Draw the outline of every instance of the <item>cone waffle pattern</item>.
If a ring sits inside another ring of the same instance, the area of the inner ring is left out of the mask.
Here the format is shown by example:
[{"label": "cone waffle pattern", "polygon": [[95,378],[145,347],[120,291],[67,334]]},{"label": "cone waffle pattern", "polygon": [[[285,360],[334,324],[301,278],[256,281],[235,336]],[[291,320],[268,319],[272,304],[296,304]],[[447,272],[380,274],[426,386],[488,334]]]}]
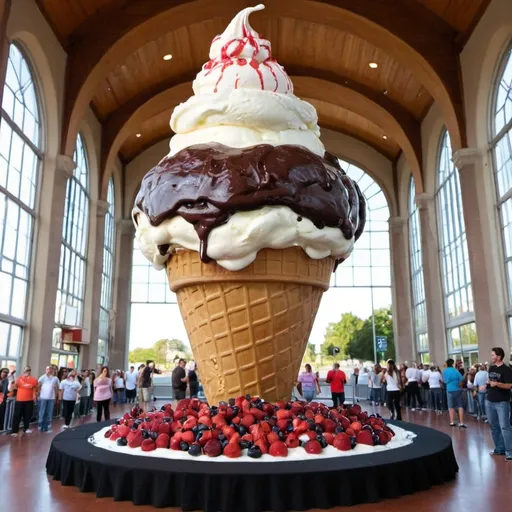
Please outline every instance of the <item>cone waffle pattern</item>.
[{"label": "cone waffle pattern", "polygon": [[167,268],[171,289],[177,293],[178,300],[207,399],[211,404],[247,393],[270,401],[289,399],[299,371],[300,365],[323,292],[328,286],[334,263],[332,258],[312,260],[299,247],[280,250],[262,250],[254,263],[238,272],[231,272],[213,263],[203,264],[195,251],[182,251],[169,260]]}]

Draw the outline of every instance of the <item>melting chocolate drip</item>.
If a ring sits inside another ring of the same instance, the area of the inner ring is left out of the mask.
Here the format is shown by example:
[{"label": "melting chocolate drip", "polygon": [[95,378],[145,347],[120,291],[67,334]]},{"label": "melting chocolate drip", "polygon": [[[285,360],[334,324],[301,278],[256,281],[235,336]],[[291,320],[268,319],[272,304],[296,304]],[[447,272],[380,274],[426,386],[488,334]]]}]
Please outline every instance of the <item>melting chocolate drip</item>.
[{"label": "melting chocolate drip", "polygon": [[346,239],[359,238],[364,228],[366,212],[365,202],[357,184],[350,179],[341,168],[337,159],[328,153],[322,158],[300,146],[290,145],[260,145],[239,149],[212,143],[192,146],[164,159],[145,176],[135,202],[136,207],[147,215],[152,225],[156,226],[167,219],[179,215],[194,226],[200,241],[200,255],[203,262],[211,261],[207,254],[208,235],[212,229],[228,221],[231,215],[239,211],[255,210],[267,206],[287,206],[299,216],[311,220],[317,228],[338,227]]}]

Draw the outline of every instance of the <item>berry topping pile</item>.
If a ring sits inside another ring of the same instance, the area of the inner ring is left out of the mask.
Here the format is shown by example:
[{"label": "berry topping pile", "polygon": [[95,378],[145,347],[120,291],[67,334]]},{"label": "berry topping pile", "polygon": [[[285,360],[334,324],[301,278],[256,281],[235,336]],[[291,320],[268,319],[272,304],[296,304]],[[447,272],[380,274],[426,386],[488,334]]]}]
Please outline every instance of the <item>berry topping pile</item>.
[{"label": "berry topping pile", "polygon": [[203,455],[216,458],[221,454],[230,458],[239,458],[243,453],[252,458],[260,458],[264,453],[275,457],[286,457],[290,449],[303,448],[307,454],[318,455],[329,445],[341,451],[352,450],[358,443],[373,446],[387,444],[395,434],[379,415],[369,415],[361,410],[360,405],[332,408],[316,402],[307,403],[296,401],[278,401],[274,404],[249,396],[244,396],[211,406],[197,399],[187,399],[180,401],[174,410],[171,405],[164,405],[160,411],[144,413],[136,406],[110,427],[105,436],[118,445],[150,451],[160,448],[185,451],[192,457]]}]

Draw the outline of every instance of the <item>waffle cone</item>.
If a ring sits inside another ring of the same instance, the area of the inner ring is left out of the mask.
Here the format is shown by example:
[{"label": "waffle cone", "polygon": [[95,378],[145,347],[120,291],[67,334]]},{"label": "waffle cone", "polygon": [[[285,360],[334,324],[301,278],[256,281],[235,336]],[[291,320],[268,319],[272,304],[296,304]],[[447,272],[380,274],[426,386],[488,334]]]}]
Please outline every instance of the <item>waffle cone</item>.
[{"label": "waffle cone", "polygon": [[196,251],[180,251],[168,260],[167,271],[171,290],[175,291],[207,400],[212,404],[242,395],[258,396],[270,401],[290,398],[323,292],[328,289],[334,262],[333,257],[317,260],[309,258],[301,248],[289,248],[281,250],[263,249],[253,263],[240,271],[232,272],[214,263],[202,263]]}]

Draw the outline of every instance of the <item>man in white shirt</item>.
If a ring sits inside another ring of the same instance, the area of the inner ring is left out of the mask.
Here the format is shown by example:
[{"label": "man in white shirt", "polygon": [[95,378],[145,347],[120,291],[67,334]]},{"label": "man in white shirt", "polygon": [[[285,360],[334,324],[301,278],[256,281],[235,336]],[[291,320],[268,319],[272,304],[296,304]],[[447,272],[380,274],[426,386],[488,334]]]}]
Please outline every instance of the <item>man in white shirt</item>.
[{"label": "man in white shirt", "polygon": [[58,378],[54,374],[53,368],[47,365],[45,374],[39,378],[38,383],[37,391],[39,395],[39,404],[38,427],[41,432],[51,432],[51,421],[54,409],[55,401],[58,396],[59,386]]},{"label": "man in white shirt", "polygon": [[479,415],[479,419],[483,419],[487,424],[487,419],[485,405],[486,394],[487,390],[487,386],[489,379],[489,375],[485,365],[482,365],[479,370],[476,374],[474,380],[474,385],[477,390],[476,396],[479,409],[478,413]]},{"label": "man in white shirt", "polygon": [[137,389],[137,382],[138,374],[135,370],[134,366],[131,366],[129,371],[125,373],[126,387],[126,393],[127,403],[135,403],[136,399]]},{"label": "man in white shirt", "polygon": [[408,400],[408,407],[412,406],[411,411],[415,411],[416,401],[418,404],[418,410],[421,411],[423,407],[423,402],[420,395],[418,379],[419,378],[419,374],[416,363],[413,362],[410,368],[406,369],[406,377],[407,381],[406,385]]}]

